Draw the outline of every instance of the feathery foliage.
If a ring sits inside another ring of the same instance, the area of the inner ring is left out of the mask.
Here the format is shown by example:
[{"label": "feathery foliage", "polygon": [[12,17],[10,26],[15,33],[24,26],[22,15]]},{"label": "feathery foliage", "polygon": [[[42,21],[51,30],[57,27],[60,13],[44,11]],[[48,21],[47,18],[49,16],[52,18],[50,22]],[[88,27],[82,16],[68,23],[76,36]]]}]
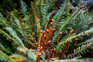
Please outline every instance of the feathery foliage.
[{"label": "feathery foliage", "polygon": [[[27,5],[21,0],[20,0],[21,6],[21,7],[20,11],[16,10],[12,11],[8,14],[6,18],[1,14],[0,15],[0,27],[1,25],[0,31],[1,37],[2,35],[7,41],[4,41],[1,41],[0,44],[0,59],[1,61],[5,61],[12,62],[10,61],[17,62],[17,61],[24,62],[34,62],[45,61],[49,60],[49,61],[53,60],[50,58],[54,58],[57,57],[60,59],[64,59],[73,58],[78,56],[82,56],[81,54],[87,53],[85,52],[89,50],[87,49],[93,49],[93,47],[90,47],[93,45],[92,43],[93,39],[93,35],[90,34],[93,34],[93,27],[90,27],[90,26],[92,23],[93,19],[93,15],[90,15],[92,14],[88,12],[88,9],[84,3],[80,3],[78,6],[74,7],[70,2],[70,0],[65,0],[62,4],[60,8],[60,9],[51,11],[53,10],[51,9],[53,8],[55,3],[56,3],[56,0],[36,0],[35,2],[31,2],[31,7],[28,9]],[[10,41],[10,46],[6,46],[8,47],[12,50],[11,51],[7,50],[4,45],[3,43],[6,42],[7,45],[8,41]],[[72,11],[72,12],[69,11],[73,10]],[[88,36],[87,38],[85,37]],[[57,10],[57,14],[56,12]],[[19,57],[19,61],[18,59]],[[87,39],[84,39],[85,38]],[[12,46],[14,47],[11,47]]]}]

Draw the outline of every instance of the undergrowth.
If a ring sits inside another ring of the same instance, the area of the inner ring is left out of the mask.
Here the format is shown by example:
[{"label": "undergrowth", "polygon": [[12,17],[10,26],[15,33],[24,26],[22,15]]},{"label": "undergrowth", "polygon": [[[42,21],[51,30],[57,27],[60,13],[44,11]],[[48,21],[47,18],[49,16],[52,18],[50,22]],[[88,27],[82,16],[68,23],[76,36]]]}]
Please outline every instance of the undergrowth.
[{"label": "undergrowth", "polygon": [[27,5],[21,0],[20,1],[21,5],[21,9],[19,10],[14,9],[13,11],[9,12],[6,18],[5,19],[1,13],[0,16],[0,37],[0,61],[15,62],[19,61],[20,62],[35,62],[43,61],[43,62],[47,61],[51,61],[53,60],[52,58],[62,59],[67,59],[77,57],[79,58],[83,56],[80,54],[86,54],[84,53],[89,52],[88,49],[93,49],[92,44],[93,46],[93,28],[91,24],[93,24],[93,16],[90,11],[89,13],[85,3],[81,3],[77,5],[79,6],[74,7],[70,2],[69,0],[65,0],[62,4],[59,10],[51,10],[53,7],[56,1],[57,0],[36,0],[35,2],[31,2],[31,7],[27,9]]}]

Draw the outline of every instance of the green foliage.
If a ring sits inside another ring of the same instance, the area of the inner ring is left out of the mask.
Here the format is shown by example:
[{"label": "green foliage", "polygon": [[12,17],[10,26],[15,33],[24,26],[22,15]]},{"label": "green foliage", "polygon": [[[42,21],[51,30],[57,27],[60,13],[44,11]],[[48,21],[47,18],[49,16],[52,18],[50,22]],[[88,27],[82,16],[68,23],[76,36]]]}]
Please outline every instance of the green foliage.
[{"label": "green foliage", "polygon": [[1,61],[5,61],[12,62],[12,58],[7,55],[1,51],[0,52],[0,59]]},{"label": "green foliage", "polygon": [[[71,48],[73,45],[75,37],[76,38],[80,39],[78,41],[82,40],[82,42],[77,42],[76,46],[75,44],[75,48],[72,52],[73,54],[77,56],[86,53],[87,49],[91,48],[92,50],[93,48],[93,47],[90,47],[93,45],[92,43],[93,39],[89,39],[89,41],[87,37],[84,41],[85,36],[89,36],[89,38],[93,38],[93,36],[90,35],[93,34],[93,27],[89,27],[90,23],[91,25],[93,20],[93,15],[90,15],[92,14],[88,12],[87,8],[86,8],[84,3],[80,3],[82,4],[75,7],[68,1],[70,0],[65,0],[63,4],[61,6],[59,10],[56,10],[57,12],[55,16],[52,14],[56,11],[50,11],[54,6],[54,2],[55,4],[56,0],[36,0],[35,2],[31,2],[31,6],[28,10],[28,7],[24,1],[20,0],[21,6],[21,7],[20,11],[19,11],[15,9],[8,14],[6,18],[1,14],[0,15],[0,27],[1,25],[0,32],[1,36],[3,36],[7,41],[0,41],[0,48],[1,46],[0,53],[0,60],[3,61],[8,61],[12,60],[14,61],[18,61],[18,58],[25,58],[19,61],[30,62],[35,62],[36,60],[36,54],[35,56],[37,46],[36,45],[36,44],[40,38],[39,37],[41,33],[40,34],[40,30],[45,30],[45,29],[47,22],[46,20],[49,18],[50,19],[54,19],[54,23],[52,28],[57,30],[54,33],[53,38],[51,40],[51,48],[48,50],[51,52],[50,50],[53,48],[55,48],[57,52],[56,52],[57,54],[59,50],[64,51],[64,49],[66,45],[67,42],[71,42],[70,43],[69,49],[73,49]],[[5,46],[1,43],[6,42],[7,45],[7,42],[8,40],[12,46],[11,49],[10,46],[6,46],[9,47],[11,50],[10,52],[7,48],[6,50]],[[63,56],[65,56],[65,58],[69,58],[74,57],[69,51],[65,51],[67,52],[67,54]],[[43,62],[46,61],[45,55],[46,57],[46,52],[43,52],[43,55],[41,55]],[[62,35],[60,35],[59,43],[58,47],[56,44],[58,40],[59,34],[59,32],[62,32]],[[74,31],[74,32],[70,34],[69,32],[72,31],[69,29],[73,29]],[[70,13],[70,9],[71,11],[73,8],[74,12]],[[7,56],[12,52],[13,54],[11,56]],[[33,44],[33,39],[35,39],[34,43]],[[48,29],[50,29],[50,25],[48,27]],[[32,34],[34,31],[35,35]],[[49,24],[50,22],[51,22],[50,20]],[[42,39],[44,39],[43,37]],[[51,54],[50,52],[49,54]],[[16,48],[13,48],[14,47]],[[3,53],[4,52],[6,53]]]},{"label": "green foliage", "polygon": [[27,16],[27,5],[21,0],[20,0],[21,4],[22,13],[23,13],[26,18]]}]

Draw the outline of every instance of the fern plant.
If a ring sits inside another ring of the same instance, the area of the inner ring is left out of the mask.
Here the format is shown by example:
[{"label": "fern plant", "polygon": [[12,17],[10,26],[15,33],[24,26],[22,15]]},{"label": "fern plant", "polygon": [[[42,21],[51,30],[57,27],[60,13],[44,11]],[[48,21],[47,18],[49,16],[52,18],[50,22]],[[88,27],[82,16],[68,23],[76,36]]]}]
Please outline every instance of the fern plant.
[{"label": "fern plant", "polygon": [[[56,0],[38,0],[34,2],[31,2],[31,8],[27,9],[27,5],[21,0],[20,0],[21,6],[21,7],[20,11],[16,10],[10,12],[5,19],[1,13],[0,16],[0,24],[1,28],[0,29],[0,33],[7,41],[3,41],[5,42],[10,41],[10,43],[12,46],[12,50],[14,49],[14,51],[9,51],[9,50],[5,48],[2,42],[0,42],[0,52],[1,50],[0,56],[1,54],[0,59],[2,61],[15,62],[20,61],[32,62],[46,61],[49,60],[51,61],[52,59],[50,58],[54,58],[57,57],[60,59],[64,59],[73,58],[76,56],[82,56],[81,54],[87,53],[85,52],[89,50],[87,49],[90,48],[92,49],[92,40],[93,42],[92,35],[89,40],[87,39],[83,40],[85,37],[86,36],[91,36],[89,35],[93,34],[93,30],[92,26],[90,29],[89,25],[92,23],[93,19],[93,16],[89,13],[87,8],[84,6],[87,6],[83,3],[82,3],[75,7],[71,4],[69,0],[65,0],[63,4],[61,6],[59,10],[52,11],[51,10],[54,5],[54,2],[55,4]],[[54,12],[57,11],[56,15],[53,15]],[[80,40],[82,40],[83,41],[81,43]],[[72,11],[72,12],[69,11],[73,10]],[[13,48],[14,46],[15,48]],[[3,60],[2,58],[3,56]],[[2,55],[3,54],[5,55]],[[6,58],[8,59],[5,59]],[[19,60],[18,59],[19,57]]]}]

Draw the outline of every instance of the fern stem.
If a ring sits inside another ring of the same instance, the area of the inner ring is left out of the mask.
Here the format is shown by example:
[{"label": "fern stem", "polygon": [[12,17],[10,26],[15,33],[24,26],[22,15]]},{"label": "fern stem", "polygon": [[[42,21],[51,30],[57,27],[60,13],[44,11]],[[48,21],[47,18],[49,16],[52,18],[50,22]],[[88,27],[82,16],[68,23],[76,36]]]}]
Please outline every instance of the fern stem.
[{"label": "fern stem", "polygon": [[47,23],[45,29],[45,33],[47,31],[48,23],[49,23],[49,19],[47,19]]},{"label": "fern stem", "polygon": [[67,48],[69,48],[70,44],[70,42],[68,41],[65,46],[62,52],[62,59],[64,59],[65,51],[66,53]]},{"label": "fern stem", "polygon": [[51,39],[49,40],[52,40],[55,30],[56,29],[51,29],[52,33],[51,35]]},{"label": "fern stem", "polygon": [[74,43],[71,49],[70,54],[72,54],[72,52],[76,43],[77,43],[78,39],[76,38]]},{"label": "fern stem", "polygon": [[44,31],[42,29],[38,39],[38,45],[36,55],[36,62],[39,62],[39,56],[41,44],[41,40],[44,33]]},{"label": "fern stem", "polygon": [[32,15],[33,24],[32,22],[33,27],[32,28],[32,29],[34,33],[35,24],[34,26],[35,22],[34,13],[32,12],[33,17]]},{"label": "fern stem", "polygon": [[46,38],[45,43],[47,43],[47,41],[48,41],[50,37],[49,38],[50,32],[49,28],[48,30],[47,28],[46,34]]},{"label": "fern stem", "polygon": [[60,35],[63,33],[61,32],[59,32],[59,34],[57,42],[57,47],[58,47]]},{"label": "fern stem", "polygon": [[1,52],[2,50],[1,45],[0,47]]},{"label": "fern stem", "polygon": [[37,32],[39,35],[40,27],[40,23],[38,22],[40,22],[36,15],[33,4],[32,3],[31,1],[31,5],[33,12],[36,24],[37,24]]}]

